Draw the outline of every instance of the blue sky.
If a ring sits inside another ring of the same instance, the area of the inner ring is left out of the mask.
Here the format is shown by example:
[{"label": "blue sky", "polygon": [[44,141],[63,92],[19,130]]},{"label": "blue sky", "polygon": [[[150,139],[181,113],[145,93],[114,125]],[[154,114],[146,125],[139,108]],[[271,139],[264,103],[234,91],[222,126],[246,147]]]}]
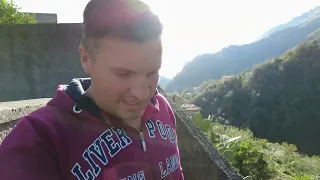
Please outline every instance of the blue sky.
[{"label": "blue sky", "polygon": [[[161,74],[170,78],[180,71],[185,63],[192,60],[195,56],[204,53],[214,53],[231,44],[244,44],[252,42],[269,29],[276,25],[290,21],[293,17],[297,16],[320,4],[319,0],[243,0],[160,0],[143,0],[149,4],[160,17],[164,25],[163,43],[164,43],[163,65],[161,70]],[[74,23],[81,22],[82,18],[82,12],[88,0],[15,0],[16,4],[22,8],[21,11],[27,12],[58,13],[58,23]]]}]

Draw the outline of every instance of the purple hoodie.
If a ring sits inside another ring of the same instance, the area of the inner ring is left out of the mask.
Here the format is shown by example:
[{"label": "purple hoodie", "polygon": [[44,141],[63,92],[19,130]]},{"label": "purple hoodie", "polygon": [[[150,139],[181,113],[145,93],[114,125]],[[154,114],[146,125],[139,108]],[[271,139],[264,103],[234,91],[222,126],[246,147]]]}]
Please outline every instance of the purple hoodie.
[{"label": "purple hoodie", "polygon": [[67,180],[76,179],[83,180],[87,179],[106,180],[155,180],[159,179],[180,180],[184,179],[180,162],[179,150],[177,144],[175,117],[167,100],[157,92],[147,107],[142,117],[143,124],[141,133],[132,128],[121,125],[120,120],[113,116],[104,114],[91,99],[83,94],[90,85],[90,79],[75,79],[68,85],[60,85],[57,90],[57,94],[45,107],[41,108],[22,118],[17,125],[4,140],[0,147],[0,174],[2,180]]}]

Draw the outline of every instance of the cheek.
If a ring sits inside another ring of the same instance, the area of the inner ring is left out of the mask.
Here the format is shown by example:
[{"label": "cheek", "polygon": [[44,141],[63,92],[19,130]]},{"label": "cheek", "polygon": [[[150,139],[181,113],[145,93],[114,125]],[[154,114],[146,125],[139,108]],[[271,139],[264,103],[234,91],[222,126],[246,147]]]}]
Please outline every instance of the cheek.
[{"label": "cheek", "polygon": [[107,105],[112,107],[113,106],[119,103],[123,100],[126,93],[123,87],[124,86],[119,83],[118,83],[110,84],[112,83],[107,83],[107,81],[103,81],[105,82],[99,84],[98,86],[99,90],[99,97],[101,97],[100,99]]},{"label": "cheek", "polygon": [[109,98],[113,99],[117,99],[123,95],[125,93],[126,89],[125,84],[118,81],[114,81],[114,79],[112,79],[104,78],[104,81],[100,84],[103,89],[100,90],[104,91],[104,94],[110,96]]},{"label": "cheek", "polygon": [[126,84],[122,83],[115,78],[114,78],[112,74],[111,74],[106,71],[96,71],[91,75],[92,83],[94,83],[96,87],[95,88],[99,93],[101,98],[106,99],[118,99],[121,94],[123,94],[125,90],[125,85]]}]

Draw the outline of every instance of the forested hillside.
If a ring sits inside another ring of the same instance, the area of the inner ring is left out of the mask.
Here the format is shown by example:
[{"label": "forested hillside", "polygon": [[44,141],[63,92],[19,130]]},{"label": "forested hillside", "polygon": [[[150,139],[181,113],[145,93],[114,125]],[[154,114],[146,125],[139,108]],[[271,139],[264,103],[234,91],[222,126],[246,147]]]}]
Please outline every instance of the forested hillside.
[{"label": "forested hillside", "polygon": [[268,61],[256,66],[250,70],[242,73],[240,75],[224,76],[221,80],[208,82],[199,87],[200,91],[191,99],[195,104],[202,108],[201,112],[203,116],[213,115],[220,123],[233,125],[237,127],[249,127],[256,137],[265,138],[274,142],[286,142],[297,145],[299,151],[312,155],[320,155],[320,145],[319,141],[320,133],[319,129],[320,125],[320,40],[320,29],[311,34],[304,42],[295,48],[288,51],[279,57]]},{"label": "forested hillside", "polygon": [[[165,90],[169,92],[176,91],[180,91],[185,88],[198,86],[203,82],[212,79],[219,79],[224,75],[229,75],[241,73],[243,71],[250,68],[255,64],[261,63],[268,59],[277,57],[286,51],[294,47],[303,40],[311,33],[320,27],[320,17],[312,16],[312,18],[308,19],[298,26],[290,27],[272,34],[268,37],[260,40],[253,43],[239,46],[232,45],[214,54],[204,54],[198,56],[184,67],[182,71],[176,75],[170,83],[166,86]],[[320,11],[320,7],[316,8]]]}]

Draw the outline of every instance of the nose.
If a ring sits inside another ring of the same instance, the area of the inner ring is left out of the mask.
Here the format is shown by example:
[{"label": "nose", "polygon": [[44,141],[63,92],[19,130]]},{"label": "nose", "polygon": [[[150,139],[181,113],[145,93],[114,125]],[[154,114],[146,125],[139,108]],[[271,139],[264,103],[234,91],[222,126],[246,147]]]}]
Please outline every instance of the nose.
[{"label": "nose", "polygon": [[135,97],[135,99],[139,100],[137,101],[142,101],[148,99],[150,90],[149,83],[145,80],[143,80],[139,82],[134,82],[131,88],[130,87],[130,92],[131,96]]}]

